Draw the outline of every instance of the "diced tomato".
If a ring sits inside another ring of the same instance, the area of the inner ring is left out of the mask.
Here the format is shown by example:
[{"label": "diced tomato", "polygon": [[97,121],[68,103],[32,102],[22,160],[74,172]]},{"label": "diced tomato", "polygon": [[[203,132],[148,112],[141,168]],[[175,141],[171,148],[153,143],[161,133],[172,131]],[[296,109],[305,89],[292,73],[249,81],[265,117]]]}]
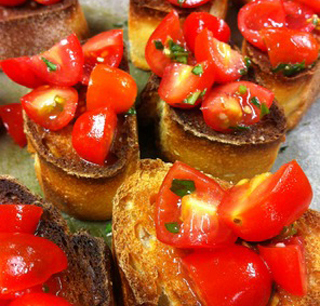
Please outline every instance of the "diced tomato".
[{"label": "diced tomato", "polygon": [[28,0],[0,0],[0,5],[7,6],[17,6],[25,3]]},{"label": "diced tomato", "polygon": [[17,299],[12,302],[11,302],[10,306],[61,306],[72,306],[72,304],[71,304],[64,299],[50,294],[42,293],[32,293],[34,294],[29,294]]},{"label": "diced tomato", "polygon": [[0,302],[0,306],[2,305],[1,302],[4,300],[13,300],[17,298],[21,297],[27,294],[34,293],[42,293],[43,291],[43,287],[42,285],[38,285],[24,290],[14,292],[7,294],[0,294]]},{"label": "diced tomato", "polygon": [[250,2],[241,8],[238,15],[238,26],[241,33],[248,42],[255,46],[263,51],[268,51],[265,45],[262,37],[260,34],[260,30],[265,28],[274,27],[272,28],[280,27],[284,27],[286,24],[286,15],[284,9],[283,4],[281,0],[259,0]]},{"label": "diced tomato", "polygon": [[109,65],[99,64],[94,68],[90,78],[87,94],[87,109],[92,110],[103,107],[107,107],[114,110],[118,114],[127,112],[134,104],[138,91],[136,83],[132,76],[122,70],[108,66]]},{"label": "diced tomato", "polygon": [[165,67],[173,61],[187,63],[188,55],[186,48],[186,44],[184,39],[183,32],[180,26],[179,16],[177,12],[173,10],[164,18],[150,37],[146,46],[145,55],[146,60],[152,71],[160,77],[162,77]]},{"label": "diced tomato", "polygon": [[0,306],[9,306],[10,305],[11,301],[4,300],[0,300]]},{"label": "diced tomato", "polygon": [[33,205],[23,205],[8,204],[4,205],[0,205],[0,233],[26,233],[33,234],[36,230],[43,212],[43,208]]},{"label": "diced tomato", "polygon": [[68,264],[66,255],[59,247],[49,240],[29,234],[24,234],[0,233],[0,269],[2,272],[0,275],[0,293],[7,294],[14,292],[23,290],[43,283],[52,275],[66,269]]},{"label": "diced tomato", "polygon": [[180,248],[207,248],[224,247],[234,243],[237,237],[232,232],[220,219],[217,213],[217,209],[225,193],[225,191],[217,182],[198,171],[180,162],[176,162],[168,173],[163,182],[156,200],[156,226],[157,238],[162,242]]},{"label": "diced tomato", "polygon": [[113,110],[106,107],[107,108],[100,108],[89,111],[80,116],[75,123],[72,134],[72,143],[74,148],[81,158],[100,165],[104,165],[112,144],[117,124],[117,117]]},{"label": "diced tomato", "polygon": [[34,72],[32,68],[32,63],[30,57],[21,57],[17,58],[14,58],[1,61],[1,66],[5,74],[12,80],[18,84],[30,88],[35,88],[45,84],[45,82],[37,76]]},{"label": "diced tomato", "polygon": [[193,12],[185,20],[183,28],[186,41],[188,46],[193,53],[195,50],[195,43],[197,35],[199,34],[206,28],[212,32],[214,37],[220,41],[228,42],[230,38],[231,32],[229,27],[225,21],[209,13],[205,12]]},{"label": "diced tomato", "polygon": [[248,305],[265,306],[270,298],[272,282],[269,270],[259,256],[251,250],[243,246],[235,245],[234,246],[217,250],[198,250],[191,254],[183,258],[183,262],[193,280],[201,292],[206,301],[208,306],[228,306],[232,305],[243,306]]},{"label": "diced tomato", "polygon": [[75,34],[72,34],[64,39],[47,51],[39,55],[33,56],[31,59],[33,71],[37,76],[48,84],[60,86],[72,86],[81,81],[83,70],[84,58],[82,48],[80,42]]},{"label": "diced tomato", "polygon": [[216,78],[216,82],[221,83],[226,83],[234,81],[238,79],[243,75],[247,73],[247,68],[244,60],[241,54],[237,51],[232,49],[231,46],[214,38],[212,32],[205,28],[196,38],[195,51],[195,55],[198,62],[207,61],[213,66],[215,72]]},{"label": "diced tomato", "polygon": [[99,63],[103,63],[108,65],[112,67],[118,67],[120,64],[122,59],[124,46],[123,41],[123,30],[118,29],[101,33],[88,40],[82,47],[84,55],[84,74],[82,80],[82,84],[88,85],[89,79],[93,68]]},{"label": "diced tomato", "polygon": [[30,118],[35,122],[45,128],[56,131],[65,127],[74,118],[78,103],[78,92],[73,88],[48,86],[44,86],[36,89],[21,98],[22,107]]},{"label": "diced tomato", "polygon": [[296,1],[301,3],[307,6],[308,6],[314,10],[317,14],[320,13],[320,0],[296,0]]},{"label": "diced tomato", "polygon": [[229,190],[222,203],[219,208],[219,213],[223,219],[234,231],[238,236],[247,241],[263,241],[279,235],[283,228],[291,224],[299,218],[308,208],[311,202],[313,192],[307,177],[296,161],[284,165],[274,174],[267,173],[257,176],[250,180],[243,180]]},{"label": "diced tomato", "polygon": [[265,29],[260,32],[266,44],[271,65],[275,68],[280,64],[295,64],[304,62],[304,65],[307,66],[312,64],[318,59],[319,53],[319,45],[316,39],[312,34],[285,28],[279,29]]},{"label": "diced tomato", "polygon": [[215,77],[213,67],[206,62],[203,62],[193,66],[177,63],[169,64],[166,68],[158,90],[160,98],[172,106],[186,109],[194,107],[201,102],[202,98],[208,90],[210,90],[214,82]]},{"label": "diced tomato", "polygon": [[171,3],[177,6],[185,8],[192,8],[200,6],[206,3],[211,0],[167,0]]},{"label": "diced tomato", "polygon": [[230,132],[239,129],[243,129],[258,122],[264,115],[268,114],[274,99],[274,93],[269,90],[251,82],[241,81],[227,84],[213,89],[203,102],[201,109],[203,113],[204,119],[208,126],[217,131],[224,132]]},{"label": "diced tomato", "polygon": [[6,105],[0,106],[0,118],[2,121],[6,129],[9,134],[13,139],[20,147],[24,147],[27,143],[27,141],[23,128],[23,123],[22,108],[20,103],[13,103]]},{"label": "diced tomato", "polygon": [[270,269],[274,280],[278,285],[291,294],[299,296],[306,296],[308,283],[307,278],[307,272],[305,260],[305,253],[303,241],[302,237],[292,237],[292,238],[272,244],[258,246],[260,254]]},{"label": "diced tomato", "polygon": [[37,2],[44,5],[51,5],[59,2],[62,0],[34,0]]}]

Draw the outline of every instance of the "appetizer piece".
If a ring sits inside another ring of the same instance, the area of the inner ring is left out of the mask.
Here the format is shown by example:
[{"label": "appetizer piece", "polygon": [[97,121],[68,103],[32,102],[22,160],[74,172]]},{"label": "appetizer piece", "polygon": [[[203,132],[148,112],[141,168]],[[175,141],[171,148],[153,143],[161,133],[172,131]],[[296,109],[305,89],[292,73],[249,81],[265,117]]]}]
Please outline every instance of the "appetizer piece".
[{"label": "appetizer piece", "polygon": [[88,27],[85,18],[78,0],[58,0],[53,1],[47,0],[27,0],[23,1],[13,0],[0,0],[0,60],[17,57],[26,56],[31,56],[49,48],[57,42],[71,33],[75,33],[79,39],[84,39],[88,37],[89,33]]},{"label": "appetizer piece", "polygon": [[[35,196],[25,187],[9,176],[1,176],[0,181],[0,216],[1,222],[0,231],[1,247],[0,251],[2,260],[1,265],[2,276],[0,282],[1,291],[0,298],[0,304],[16,306],[27,305],[101,305],[105,306],[114,305],[114,301],[111,276],[111,253],[102,239],[92,237],[86,233],[71,234],[66,223],[56,208]],[[12,250],[19,250],[20,262],[23,256],[25,265],[23,270],[16,270],[16,275],[6,275],[4,266],[17,259]],[[20,271],[25,271],[28,266],[34,267],[22,275]],[[9,251],[6,245],[10,245]]]},{"label": "appetizer piece", "polygon": [[[127,175],[135,170],[139,155],[135,111],[133,107],[137,93],[137,87],[132,77],[126,72],[130,70],[123,54],[123,45],[122,30],[113,30],[89,39],[82,47],[77,37],[73,34],[42,54],[3,61],[2,66],[5,73],[19,84],[34,88],[31,92],[21,98],[21,103],[24,110],[25,128],[30,152],[34,153],[37,177],[47,200],[56,205],[62,210],[78,218],[89,220],[105,220],[111,217],[113,197],[117,189]],[[20,75],[21,69],[27,72]]]},{"label": "appetizer piece", "polygon": [[[312,196],[312,190],[307,178],[297,163],[293,161],[283,166],[274,174],[266,173],[231,187],[227,182],[213,179],[180,162],[176,162],[173,166],[158,160],[142,160],[138,171],[127,180],[120,188],[114,202],[113,229],[113,247],[122,280],[125,305],[238,305],[316,305],[320,304],[319,291],[319,254],[320,240],[319,225],[320,217],[319,213],[308,209]],[[241,196],[241,192],[246,192],[246,197]],[[258,241],[251,242],[252,237]],[[288,203],[289,197],[293,202]]]},{"label": "appetizer piece", "polygon": [[[146,57],[154,74],[150,78],[142,95],[142,102],[139,106],[138,111],[143,123],[155,122],[157,135],[160,149],[164,158],[172,162],[180,160],[207,173],[229,181],[236,182],[246,177],[252,177],[256,174],[270,170],[276,158],[279,148],[285,137],[286,121],[282,110],[274,100],[274,95],[270,90],[248,81],[242,81],[247,73],[250,62],[226,43],[227,31],[214,31],[217,27],[211,29],[198,27],[200,23],[194,20],[194,12],[186,20],[190,32],[185,31],[185,36],[179,30],[178,15],[173,10],[163,21],[152,35],[146,49]],[[188,46],[194,49],[194,55],[188,50]],[[171,24],[174,18],[176,27]]]},{"label": "appetizer piece", "polygon": [[294,128],[307,110],[314,101],[319,93],[320,65],[318,60],[319,52],[318,18],[315,14],[319,12],[313,5],[312,1],[306,5],[298,1],[286,1],[274,0],[270,1],[260,0],[245,5],[239,12],[238,21],[239,28],[245,39],[242,48],[243,54],[251,59],[254,72],[254,79],[263,86],[273,91],[278,102],[283,106],[288,122],[288,129]]},{"label": "appetizer piece", "polygon": [[146,70],[150,70],[149,64],[145,58],[145,48],[151,35],[166,15],[175,8],[179,14],[183,22],[191,12],[197,12],[201,15],[202,12],[210,13],[213,17],[211,21],[215,24],[216,20],[214,17],[225,18],[228,6],[228,0],[187,0],[183,1],[173,0],[130,0],[129,15],[129,32],[130,52],[131,60],[136,67]]}]

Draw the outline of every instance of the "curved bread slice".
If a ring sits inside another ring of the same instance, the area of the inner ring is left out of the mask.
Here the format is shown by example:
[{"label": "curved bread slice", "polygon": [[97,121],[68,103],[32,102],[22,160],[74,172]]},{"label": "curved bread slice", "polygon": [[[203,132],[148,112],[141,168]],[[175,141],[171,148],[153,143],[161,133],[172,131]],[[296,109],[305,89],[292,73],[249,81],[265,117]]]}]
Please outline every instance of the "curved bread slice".
[{"label": "curved bread slice", "polygon": [[160,79],[154,75],[150,79],[142,96],[142,103],[139,107],[138,111],[140,116],[156,117],[159,142],[160,149],[164,157],[171,162],[178,160],[185,162],[191,166],[221,179],[232,182],[236,182],[244,178],[250,178],[260,173],[266,172],[270,170],[276,158],[280,145],[285,140],[286,121],[282,110],[275,102],[270,110],[270,114],[266,116],[258,123],[252,126],[249,130],[239,131],[229,134],[220,133],[213,130],[207,126],[199,109],[189,110],[184,110],[171,107],[160,99],[157,92]]},{"label": "curved bread slice", "polygon": [[296,76],[288,77],[272,73],[272,68],[268,58],[267,54],[259,50],[246,41],[244,41],[242,48],[243,54],[251,58],[253,63],[254,75],[256,82],[273,91],[277,100],[284,110],[285,115],[287,118],[289,131],[292,129],[298,124],[302,117],[315,100],[320,92],[319,81],[320,83],[320,61],[312,68],[297,74]]},{"label": "curved bread slice", "polygon": [[129,17],[129,35],[131,59],[134,65],[139,68],[146,70],[150,69],[145,59],[145,48],[149,38],[158,25],[166,15],[173,9],[177,11],[182,21],[182,23],[191,12],[200,11],[210,12],[211,14],[221,18],[225,18],[228,6],[228,0],[212,0],[206,4],[194,9],[184,9],[173,5],[166,0],[130,0]]},{"label": "curved bread slice", "polygon": [[33,1],[28,1],[25,5],[17,7],[6,7],[0,6],[0,60],[16,57],[25,56],[30,56],[44,51],[48,49],[63,38],[72,33],[76,33],[79,39],[87,38],[89,34],[88,27],[85,18],[78,0],[62,0],[61,2],[48,6],[37,4]]},{"label": "curved bread slice", "polygon": [[36,205],[44,208],[44,213],[42,217],[36,235],[47,238],[57,244],[66,254],[68,258],[68,269],[60,274],[63,285],[63,289],[61,295],[75,306],[86,306],[90,305],[101,306],[105,306],[114,305],[111,275],[111,255],[108,248],[102,239],[93,237],[84,232],[76,234],[71,234],[65,222],[58,211],[51,205],[43,201],[38,197],[33,195],[28,189],[20,184],[12,178],[7,176],[0,176],[0,205],[11,204],[17,204]]},{"label": "curved bread slice", "polygon": [[[126,181],[119,190],[114,202],[113,231],[113,246],[114,252],[120,272],[122,282],[125,305],[142,305],[146,306],[153,305],[163,306],[168,305],[205,305],[201,298],[201,294],[181,265],[181,257],[185,252],[159,242],[156,237],[154,217],[155,199],[163,180],[171,165],[158,160],[141,160],[140,169]],[[310,210],[297,222],[298,233],[305,238],[306,246],[306,255],[309,283],[309,291],[306,297],[294,297],[278,288],[271,304],[275,306],[284,306],[320,305],[320,256],[319,252],[320,242],[320,213]]]}]

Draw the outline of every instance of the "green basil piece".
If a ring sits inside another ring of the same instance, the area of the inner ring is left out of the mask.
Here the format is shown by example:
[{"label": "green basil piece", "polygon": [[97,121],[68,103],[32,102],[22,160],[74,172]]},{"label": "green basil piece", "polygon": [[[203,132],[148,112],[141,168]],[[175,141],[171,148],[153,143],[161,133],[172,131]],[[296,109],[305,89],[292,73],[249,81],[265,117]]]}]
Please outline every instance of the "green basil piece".
[{"label": "green basil piece", "polygon": [[264,103],[262,103],[261,106],[261,111],[260,118],[261,118],[270,113],[270,111],[266,104]]},{"label": "green basil piece", "polygon": [[174,234],[178,234],[180,231],[180,226],[177,222],[173,222],[171,223],[165,223],[165,226],[168,231]]},{"label": "green basil piece", "polygon": [[250,130],[250,127],[249,126],[237,125],[239,126],[231,127],[230,128],[230,129],[243,131],[246,130]]},{"label": "green basil piece", "polygon": [[137,113],[135,108],[133,107],[131,107],[126,114],[129,115],[136,115]]},{"label": "green basil piece", "polygon": [[185,180],[173,179],[172,184],[170,190],[174,193],[180,197],[193,193],[196,189],[194,181],[190,180]]},{"label": "green basil piece", "polygon": [[256,97],[252,97],[250,101],[251,103],[259,108],[261,107],[261,105],[258,98]]},{"label": "green basil piece", "polygon": [[244,57],[245,64],[248,70],[250,67],[251,67],[252,63],[251,59],[247,56]]},{"label": "green basil piece", "polygon": [[302,61],[304,62],[293,64],[287,64],[283,63],[279,64],[276,68],[272,69],[272,72],[277,73],[281,72],[284,76],[291,76],[296,74],[300,72],[306,68],[305,61]]},{"label": "green basil piece", "polygon": [[47,67],[49,72],[55,72],[57,69],[57,65],[51,62],[45,58],[43,57],[41,57],[41,60],[45,63]]},{"label": "green basil piece", "polygon": [[203,69],[201,64],[200,64],[196,66],[192,69],[192,72],[193,74],[198,76],[203,74]]},{"label": "green basil piece", "polygon": [[107,235],[108,235],[112,233],[112,223],[110,222],[111,223],[107,223],[105,231]]},{"label": "green basil piece", "polygon": [[200,97],[201,97],[202,92],[200,91],[198,91],[192,94],[187,98],[183,100],[183,103],[186,104],[195,105],[195,104],[199,98]]},{"label": "green basil piece", "polygon": [[239,94],[242,95],[246,94],[247,92],[247,87],[244,85],[240,85],[239,88]]},{"label": "green basil piece", "polygon": [[154,44],[156,49],[159,50],[163,50],[164,48],[164,47],[163,43],[159,40],[154,40]]}]

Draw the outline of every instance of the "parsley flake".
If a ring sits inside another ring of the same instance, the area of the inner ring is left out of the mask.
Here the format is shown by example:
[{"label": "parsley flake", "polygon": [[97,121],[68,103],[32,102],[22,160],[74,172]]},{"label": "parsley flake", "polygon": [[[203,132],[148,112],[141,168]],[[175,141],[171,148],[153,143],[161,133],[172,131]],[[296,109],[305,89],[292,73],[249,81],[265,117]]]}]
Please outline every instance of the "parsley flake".
[{"label": "parsley flake", "polygon": [[185,180],[173,179],[172,184],[170,190],[174,193],[180,197],[184,197],[186,195],[193,193],[196,189],[194,181],[190,180]]},{"label": "parsley flake", "polygon": [[174,234],[178,234],[180,230],[180,226],[177,222],[173,222],[171,223],[165,223],[165,226],[168,231]]},{"label": "parsley flake", "polygon": [[43,57],[41,57],[41,60],[45,63],[47,67],[49,72],[55,72],[57,69],[57,65],[51,62],[45,58]]}]

